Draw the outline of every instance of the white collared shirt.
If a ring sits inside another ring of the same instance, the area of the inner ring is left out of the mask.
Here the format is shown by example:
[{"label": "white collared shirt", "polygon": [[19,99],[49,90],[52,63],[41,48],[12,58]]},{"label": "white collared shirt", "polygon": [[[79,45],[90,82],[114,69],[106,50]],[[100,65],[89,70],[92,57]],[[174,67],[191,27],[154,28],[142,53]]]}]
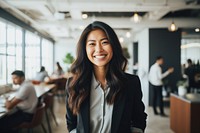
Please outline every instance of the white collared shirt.
[{"label": "white collared shirt", "polygon": [[159,86],[163,85],[162,79],[166,77],[168,74],[169,76],[169,72],[167,71],[164,73],[162,73],[162,70],[158,63],[156,63],[152,65],[150,69],[149,76],[149,80],[152,85]]},{"label": "white collared shirt", "polygon": [[93,133],[109,133],[111,132],[112,114],[113,108],[113,104],[111,105],[108,104],[106,100],[106,98],[109,92],[110,88],[110,87],[107,86],[103,89],[101,86],[100,82],[95,79],[94,75],[93,74],[91,85],[90,102],[90,132]]}]

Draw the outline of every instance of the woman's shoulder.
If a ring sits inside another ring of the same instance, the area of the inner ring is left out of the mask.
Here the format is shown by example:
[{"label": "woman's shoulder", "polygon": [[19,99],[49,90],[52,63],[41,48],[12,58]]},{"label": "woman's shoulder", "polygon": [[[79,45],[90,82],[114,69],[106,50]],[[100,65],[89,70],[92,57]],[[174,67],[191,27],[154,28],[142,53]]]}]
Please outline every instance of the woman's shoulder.
[{"label": "woman's shoulder", "polygon": [[127,73],[125,73],[126,78],[129,80],[138,80],[140,78],[138,76],[133,74]]}]

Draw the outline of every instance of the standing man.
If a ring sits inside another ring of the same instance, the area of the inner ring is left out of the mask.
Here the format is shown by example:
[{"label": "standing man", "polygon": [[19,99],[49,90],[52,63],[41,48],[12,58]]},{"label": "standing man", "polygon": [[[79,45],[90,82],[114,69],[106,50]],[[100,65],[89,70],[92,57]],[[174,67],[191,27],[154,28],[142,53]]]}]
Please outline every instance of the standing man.
[{"label": "standing man", "polygon": [[163,103],[162,88],[163,84],[162,79],[164,78],[174,71],[174,68],[169,68],[166,72],[162,73],[162,70],[161,65],[163,65],[164,61],[163,57],[159,56],[156,58],[156,62],[151,66],[149,74],[149,80],[152,86],[153,90],[153,110],[155,115],[159,114],[158,113],[156,108],[157,102],[157,98],[159,101],[160,115],[162,116],[166,116],[164,112],[163,105]]},{"label": "standing man", "polygon": [[25,76],[23,71],[22,71],[17,70],[13,72],[12,75],[13,84],[18,85],[20,85],[20,87],[16,93],[15,97],[11,100],[6,99],[6,101],[5,105],[8,110],[12,110],[12,109],[16,108],[17,111],[13,113],[7,115],[0,119],[0,132],[3,133],[12,133],[14,132],[14,128],[18,126],[22,123],[24,122],[28,122],[32,120],[38,101],[34,87],[31,82],[25,81]]},{"label": "standing man", "polygon": [[187,93],[190,93],[193,86],[194,89],[195,80],[194,82],[195,73],[195,69],[191,59],[187,59],[187,66],[184,72],[186,72],[184,73],[188,76],[189,86],[187,88]]}]

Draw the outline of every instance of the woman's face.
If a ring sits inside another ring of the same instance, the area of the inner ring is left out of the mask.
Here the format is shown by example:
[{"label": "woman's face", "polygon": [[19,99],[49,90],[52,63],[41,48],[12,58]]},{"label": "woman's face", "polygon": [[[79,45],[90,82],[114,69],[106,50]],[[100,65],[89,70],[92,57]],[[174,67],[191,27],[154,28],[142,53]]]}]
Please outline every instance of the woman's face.
[{"label": "woman's face", "polygon": [[97,67],[106,67],[106,66],[110,61],[112,59],[113,53],[111,45],[104,31],[100,29],[96,29],[92,31],[88,34],[88,36],[86,40],[86,51],[88,59]]}]

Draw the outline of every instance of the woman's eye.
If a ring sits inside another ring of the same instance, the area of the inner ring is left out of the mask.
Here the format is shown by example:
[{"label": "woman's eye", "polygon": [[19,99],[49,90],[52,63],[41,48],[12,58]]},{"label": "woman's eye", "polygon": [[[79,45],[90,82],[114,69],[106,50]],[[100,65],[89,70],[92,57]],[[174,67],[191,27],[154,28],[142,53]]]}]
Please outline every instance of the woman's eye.
[{"label": "woman's eye", "polygon": [[108,44],[109,42],[108,41],[104,41],[104,42],[101,43],[103,44]]},{"label": "woman's eye", "polygon": [[96,44],[92,43],[87,44],[90,46],[94,46]]}]

